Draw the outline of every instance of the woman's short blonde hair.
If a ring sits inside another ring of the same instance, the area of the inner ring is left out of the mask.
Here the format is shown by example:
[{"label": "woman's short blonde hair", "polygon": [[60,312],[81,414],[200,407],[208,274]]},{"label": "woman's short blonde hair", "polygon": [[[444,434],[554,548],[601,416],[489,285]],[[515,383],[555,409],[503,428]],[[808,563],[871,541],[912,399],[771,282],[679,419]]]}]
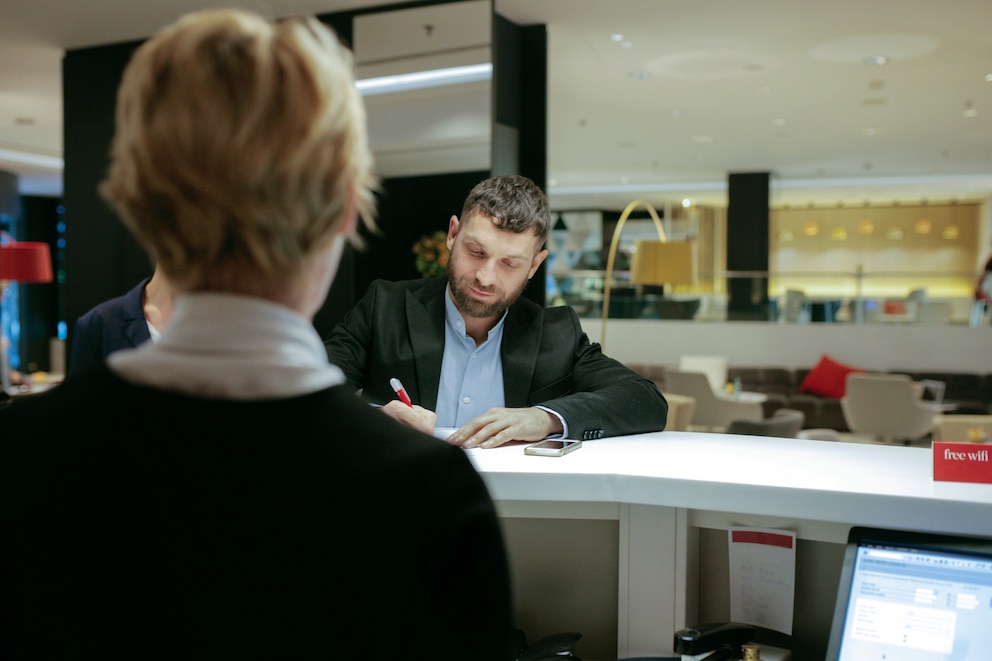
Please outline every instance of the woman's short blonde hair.
[{"label": "woman's short blonde hair", "polygon": [[274,22],[241,10],[207,10],[186,15],[142,45],[128,64],[119,88],[110,169],[99,190],[179,290],[216,289],[247,278],[248,288],[298,273],[316,249],[326,245],[345,221],[353,190],[359,215],[369,227],[374,227],[376,181],[366,134],[364,104],[355,86],[352,57],[329,28],[311,17]]}]

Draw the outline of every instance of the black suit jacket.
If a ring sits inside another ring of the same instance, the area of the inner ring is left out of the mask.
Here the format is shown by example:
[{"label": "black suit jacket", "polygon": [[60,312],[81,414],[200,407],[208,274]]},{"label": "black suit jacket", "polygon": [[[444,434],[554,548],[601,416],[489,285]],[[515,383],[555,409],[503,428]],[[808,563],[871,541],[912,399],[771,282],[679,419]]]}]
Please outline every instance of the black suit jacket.
[{"label": "black suit jacket", "polygon": [[165,661],[367,659],[459,661],[508,661],[513,658],[511,581],[499,521],[486,487],[465,451],[399,424],[360,401],[346,385],[292,397],[240,400],[198,397],[125,383],[103,364],[43,393],[18,397],[0,411],[0,655],[6,661],[23,659]]},{"label": "black suit jacket", "polygon": [[[507,312],[501,349],[505,402],[506,407],[544,406],[564,416],[571,438],[586,439],[663,430],[667,419],[667,402],[654,383],[601,353],[599,345],[590,343],[575,312],[569,306],[545,308],[522,297]],[[393,282],[374,280],[366,294],[333,331],[326,344],[330,361],[343,370],[349,384],[362,391],[365,400],[381,404],[396,397],[389,384],[390,377],[400,378],[415,403],[432,410],[436,408],[443,352],[446,278]]]},{"label": "black suit jacket", "polygon": [[151,338],[143,308],[143,291],[151,277],[144,279],[124,295],[100,303],[80,317],[75,324],[70,351],[69,374],[75,374],[85,369],[102,363],[108,355],[117,350],[136,347]]}]

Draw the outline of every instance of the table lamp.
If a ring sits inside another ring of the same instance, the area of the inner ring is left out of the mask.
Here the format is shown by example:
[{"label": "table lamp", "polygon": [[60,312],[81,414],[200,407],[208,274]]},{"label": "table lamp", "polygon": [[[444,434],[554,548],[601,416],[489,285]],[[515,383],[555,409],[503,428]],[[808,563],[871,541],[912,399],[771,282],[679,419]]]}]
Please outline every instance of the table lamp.
[{"label": "table lamp", "polygon": [[7,282],[30,283],[43,283],[52,282],[53,276],[49,245],[43,242],[13,242],[0,245],[0,378],[4,392],[11,388],[8,349],[8,341],[5,334],[2,316],[3,310],[2,300],[7,291]]},{"label": "table lamp", "polygon": [[660,286],[693,282],[693,269],[691,245],[686,242],[668,242],[660,219],[655,209],[648,202],[636,200],[627,205],[620,217],[613,234],[608,255],[604,284],[604,288],[600,342],[601,347],[605,352],[607,323],[609,315],[610,290],[616,252],[623,227],[630,214],[639,207],[645,207],[653,221],[659,236],[659,241],[639,240],[635,242],[635,250],[632,256],[629,281],[633,284]]}]

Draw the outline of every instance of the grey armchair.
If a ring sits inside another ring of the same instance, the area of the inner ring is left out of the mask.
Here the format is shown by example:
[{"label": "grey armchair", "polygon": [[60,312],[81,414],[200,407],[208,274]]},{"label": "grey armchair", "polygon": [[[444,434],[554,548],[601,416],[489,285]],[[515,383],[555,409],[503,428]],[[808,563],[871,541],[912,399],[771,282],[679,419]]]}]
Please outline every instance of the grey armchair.
[{"label": "grey armchair", "polygon": [[842,410],[851,432],[873,436],[885,442],[902,442],[906,444],[928,435],[932,431],[934,417],[943,411],[941,405],[920,398],[920,391],[908,375],[887,373],[853,373],[848,375],[846,382],[846,394],[841,400]]},{"label": "grey armchair", "polygon": [[713,431],[724,431],[733,420],[760,421],[763,417],[763,408],[761,403],[756,401],[742,401],[719,397],[714,391],[706,374],[698,372],[667,369],[665,375],[665,394],[671,393],[691,397],[696,401],[689,426],[696,428],[702,428]]},{"label": "grey armchair", "polygon": [[772,416],[759,421],[745,420],[734,420],[727,426],[726,433],[759,436],[770,436],[784,438],[796,438],[803,426],[805,418],[804,412],[798,410],[782,408],[774,412]]}]

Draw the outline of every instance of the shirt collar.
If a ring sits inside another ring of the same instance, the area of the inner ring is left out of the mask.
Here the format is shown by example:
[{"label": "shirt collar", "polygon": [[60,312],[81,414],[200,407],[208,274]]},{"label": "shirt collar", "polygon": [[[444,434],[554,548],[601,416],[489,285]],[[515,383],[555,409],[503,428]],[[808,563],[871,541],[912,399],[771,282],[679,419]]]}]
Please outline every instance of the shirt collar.
[{"label": "shirt collar", "polygon": [[177,298],[171,318],[158,342],[146,342],[136,349],[118,351],[108,358],[108,366],[127,381],[195,395],[237,399],[255,399],[301,395],[344,383],[343,373],[328,362],[324,345],[309,320],[289,308],[263,299],[248,296],[216,293],[186,293]]}]

